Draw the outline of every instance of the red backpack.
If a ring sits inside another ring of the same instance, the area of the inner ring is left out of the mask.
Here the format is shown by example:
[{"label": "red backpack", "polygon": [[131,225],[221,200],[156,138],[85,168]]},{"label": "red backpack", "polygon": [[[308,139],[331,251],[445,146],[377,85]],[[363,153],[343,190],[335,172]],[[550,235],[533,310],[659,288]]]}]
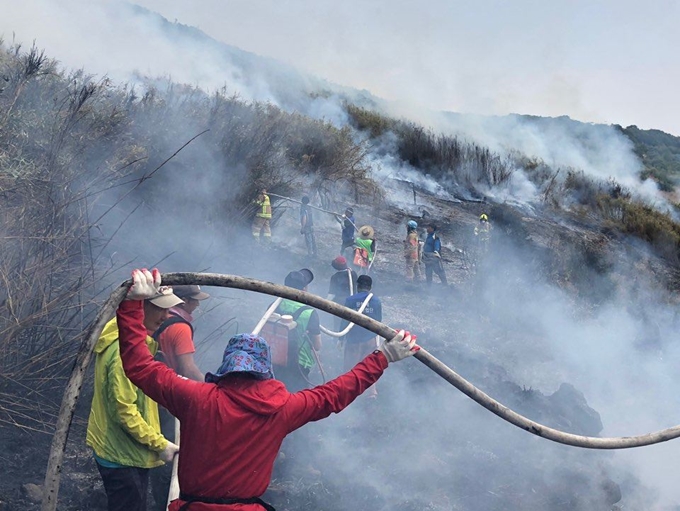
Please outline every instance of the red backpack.
[{"label": "red backpack", "polygon": [[304,339],[299,333],[297,327],[297,320],[301,313],[311,309],[311,307],[299,307],[292,316],[292,320],[287,323],[282,320],[282,315],[277,313],[273,313],[262,328],[259,335],[265,339],[269,345],[271,350],[272,362],[273,366],[286,366],[298,362],[298,353]]}]

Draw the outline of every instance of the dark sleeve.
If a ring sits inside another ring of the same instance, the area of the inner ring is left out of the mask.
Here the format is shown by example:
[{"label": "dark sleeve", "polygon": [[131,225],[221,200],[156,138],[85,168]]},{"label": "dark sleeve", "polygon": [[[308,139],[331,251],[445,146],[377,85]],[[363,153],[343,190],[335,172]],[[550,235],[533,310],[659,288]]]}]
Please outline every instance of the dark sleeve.
[{"label": "dark sleeve", "polygon": [[338,279],[338,275],[337,273],[333,275],[332,275],[330,280],[329,293],[330,294],[338,295],[339,294]]},{"label": "dark sleeve", "polygon": [[434,246],[434,250],[438,252],[441,252],[441,241],[439,237],[436,237],[435,240]]},{"label": "dark sleeve", "polygon": [[371,250],[374,254],[376,250],[376,240],[372,240],[371,249]]},{"label": "dark sleeve", "polygon": [[319,318],[318,314],[316,310],[311,313],[307,327],[307,331],[310,336],[319,335],[321,334]]}]

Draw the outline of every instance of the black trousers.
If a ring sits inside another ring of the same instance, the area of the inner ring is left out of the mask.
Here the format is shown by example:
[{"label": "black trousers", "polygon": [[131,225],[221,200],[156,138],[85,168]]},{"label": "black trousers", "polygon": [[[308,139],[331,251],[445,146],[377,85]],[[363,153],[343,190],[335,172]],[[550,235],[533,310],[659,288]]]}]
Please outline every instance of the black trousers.
[{"label": "black trousers", "polygon": [[426,281],[428,285],[432,283],[433,272],[438,275],[442,284],[447,285],[447,279],[444,270],[443,265],[440,259],[435,259],[434,261],[425,261],[425,267]]},{"label": "black trousers", "polygon": [[108,506],[108,511],[147,511],[147,500],[149,473],[149,469],[133,467],[117,468],[106,468],[97,463],[98,469],[102,478],[107,496]]},{"label": "black trousers", "polygon": [[[340,255],[341,255],[347,258],[348,257],[346,254],[346,249],[352,249],[354,245],[354,240],[343,240],[342,243],[340,251]],[[350,251],[350,255],[349,253],[350,259],[352,256],[352,251]]]},{"label": "black trousers", "polygon": [[313,228],[303,229],[303,232],[308,253],[308,255],[313,256],[317,256],[317,250],[314,231]]},{"label": "black trousers", "polygon": [[295,392],[312,387],[307,380],[310,372],[310,368],[304,368],[295,363],[292,367],[288,366],[274,366],[274,375],[277,380],[283,382],[289,392]]}]

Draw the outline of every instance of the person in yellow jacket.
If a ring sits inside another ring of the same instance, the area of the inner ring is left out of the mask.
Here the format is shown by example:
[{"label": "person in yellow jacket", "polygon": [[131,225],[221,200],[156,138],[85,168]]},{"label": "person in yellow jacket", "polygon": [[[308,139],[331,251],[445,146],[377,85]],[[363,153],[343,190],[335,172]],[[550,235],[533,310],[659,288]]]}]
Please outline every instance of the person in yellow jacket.
[{"label": "person in yellow jacket", "polygon": [[270,198],[267,194],[266,189],[262,189],[254,202],[257,206],[257,210],[252,225],[252,233],[255,241],[259,242],[262,233],[265,243],[271,242],[271,222],[272,212]]},{"label": "person in yellow jacket", "polygon": [[475,235],[479,241],[485,242],[489,241],[491,234],[491,225],[489,221],[487,213],[482,213],[479,218],[479,223],[475,226],[474,231]]},{"label": "person in yellow jacket", "polygon": [[[86,442],[93,450],[97,467],[101,475],[107,496],[109,511],[146,511],[148,481],[150,469],[171,461],[178,448],[175,444],[164,438],[161,434],[157,404],[140,391],[125,375],[119,351],[119,337],[118,326],[115,318],[107,323],[95,347],[95,363],[94,392],[88,424]],[[160,295],[144,302],[144,323],[148,333],[153,333],[168,316],[168,309],[184,302],[165,287]],[[157,343],[148,335],[146,341],[152,355],[157,352]]]}]

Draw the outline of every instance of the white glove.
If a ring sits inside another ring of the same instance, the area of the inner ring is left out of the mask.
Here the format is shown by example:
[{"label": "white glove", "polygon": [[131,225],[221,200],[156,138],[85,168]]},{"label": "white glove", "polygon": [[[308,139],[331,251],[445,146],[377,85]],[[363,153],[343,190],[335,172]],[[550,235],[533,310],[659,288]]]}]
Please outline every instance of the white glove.
[{"label": "white glove", "polygon": [[438,251],[434,251],[435,257],[440,258],[441,258],[441,256],[439,252]]},{"label": "white glove", "polygon": [[416,343],[416,336],[402,330],[400,330],[397,335],[388,341],[384,341],[378,349],[384,354],[388,362],[391,363],[399,361],[415,354],[420,348]]},{"label": "white glove", "polygon": [[160,453],[160,458],[165,462],[170,464],[173,460],[175,455],[177,455],[179,451],[179,446],[169,441],[168,440],[167,446]]},{"label": "white glove", "polygon": [[136,269],[132,271],[132,285],[129,289],[125,299],[132,300],[142,300],[155,297],[161,293],[161,277],[160,273],[157,269],[153,269],[153,273],[148,271],[147,269]]}]

